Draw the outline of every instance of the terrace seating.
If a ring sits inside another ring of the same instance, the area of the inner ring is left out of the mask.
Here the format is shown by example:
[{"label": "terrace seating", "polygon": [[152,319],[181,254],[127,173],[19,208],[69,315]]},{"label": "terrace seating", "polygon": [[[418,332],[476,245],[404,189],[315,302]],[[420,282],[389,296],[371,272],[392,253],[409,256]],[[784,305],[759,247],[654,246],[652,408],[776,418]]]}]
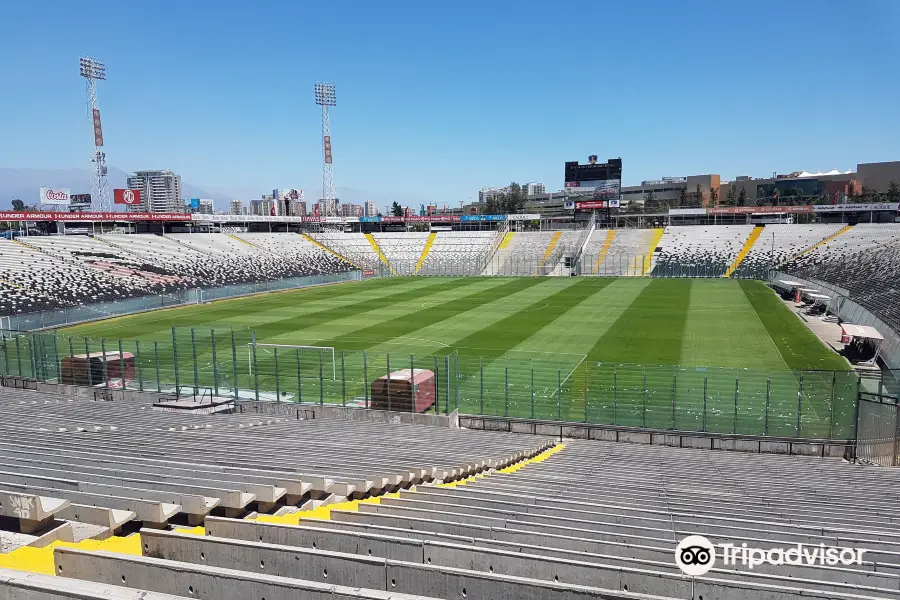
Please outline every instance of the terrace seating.
[{"label": "terrace seating", "polygon": [[425,232],[389,232],[372,234],[391,266],[398,275],[414,275],[417,262],[425,248],[430,233]]},{"label": "terrace seating", "polygon": [[[897,598],[900,581],[900,527],[893,497],[900,473],[895,470],[863,467],[821,458],[740,453],[567,439],[564,446],[511,473],[492,469],[458,487],[427,482],[408,488],[422,470],[414,466],[447,463],[441,456],[463,457],[474,465],[501,465],[477,457],[529,455],[553,442],[490,433],[339,421],[331,424],[314,420],[243,429],[227,439],[217,427],[186,432],[175,454],[207,442],[227,441],[219,455],[223,461],[268,442],[275,445],[268,454],[280,457],[277,465],[252,464],[241,470],[218,467],[215,477],[229,477],[232,486],[266,476],[267,470],[309,461],[316,450],[295,442],[306,439],[329,450],[320,454],[322,472],[341,471],[341,459],[369,464],[370,480],[380,474],[406,474],[397,493],[353,506],[335,505],[326,518],[304,512],[252,519],[208,515],[204,518],[205,535],[145,528],[141,531],[140,556],[64,548],[55,549],[56,580],[30,579],[33,590],[75,577],[70,586],[91,599],[92,584],[111,586],[104,597],[125,598],[128,589],[156,593],[233,600],[257,597],[279,600],[326,592],[342,598],[547,598],[611,599],[729,597],[751,600],[792,600],[796,598]],[[674,542],[698,533],[715,543],[766,549],[824,545],[866,549],[861,564],[727,565],[719,554],[711,571],[701,577],[684,577],[672,559]],[[397,441],[354,453],[342,436],[318,442],[316,436],[339,427],[348,436],[367,435]],[[24,576],[0,572],[0,595],[27,585]],[[212,476],[208,450],[195,459],[198,482]],[[109,461],[111,441],[94,434],[103,444],[93,458]],[[154,461],[144,458],[135,461],[134,471],[148,469]],[[11,459],[25,470],[33,464],[17,456]],[[270,432],[270,427],[294,436],[287,440]],[[453,439],[453,447],[436,447]]]},{"label": "terrace seating", "polygon": [[652,258],[652,252],[650,246],[653,239],[653,229],[615,229],[611,243],[604,252],[604,246],[609,232],[605,230],[595,230],[591,236],[582,255],[583,268],[586,274],[598,274],[612,276],[643,276]]},{"label": "terrace seating", "polygon": [[309,237],[322,244],[355,263],[365,268],[372,269],[379,269],[382,263],[363,233],[345,233],[321,232],[319,233],[310,233]]},{"label": "terrace seating", "polygon": [[784,271],[804,278],[821,280],[847,290],[852,299],[878,315],[890,326],[896,330],[900,330],[900,225],[858,224],[845,233],[830,240],[813,251],[788,262],[780,267]]},{"label": "terrace seating", "polygon": [[754,227],[750,225],[725,225],[723,226],[681,226],[667,227],[658,245],[661,250],[653,255],[652,264],[652,276],[675,277],[723,277],[737,256]]},{"label": "terrace seating", "polygon": [[476,275],[480,273],[491,250],[491,244],[496,234],[494,231],[446,231],[436,233],[434,241],[427,256],[418,273],[420,275]]},{"label": "terrace seating", "polygon": [[735,278],[750,278],[765,279],[769,270],[790,261],[800,254],[809,250],[817,244],[836,234],[846,226],[839,224],[812,224],[806,225],[784,224],[771,224],[766,226],[756,243],[732,275]]},{"label": "terrace seating", "polygon": [[338,273],[352,269],[352,265],[325,251],[296,234],[282,233],[243,234],[246,239],[224,234],[174,234],[170,236],[117,234],[94,236],[34,236],[21,241],[0,240],[0,314],[16,314],[166,293],[190,288],[249,283],[301,276]]}]

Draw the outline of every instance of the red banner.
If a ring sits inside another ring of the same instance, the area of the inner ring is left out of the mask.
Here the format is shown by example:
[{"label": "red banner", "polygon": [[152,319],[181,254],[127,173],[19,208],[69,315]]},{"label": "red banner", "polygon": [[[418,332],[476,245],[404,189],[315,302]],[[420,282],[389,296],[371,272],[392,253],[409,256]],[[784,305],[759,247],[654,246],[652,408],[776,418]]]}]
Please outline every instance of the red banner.
[{"label": "red banner", "polygon": [[68,222],[77,221],[117,222],[140,221],[191,221],[193,217],[189,214],[175,213],[126,213],[104,212],[100,213],[94,212],[28,212],[5,211],[0,213],[0,221],[64,221]]},{"label": "red banner", "polygon": [[332,164],[332,150],[330,136],[324,136],[323,140],[324,148],[324,159],[325,163]]},{"label": "red banner", "polygon": [[365,277],[371,277],[376,275],[376,271],[374,270],[367,269],[362,271],[362,276]]},{"label": "red banner", "polygon": [[738,207],[730,207],[724,206],[708,208],[707,212],[711,215],[740,214],[761,214],[784,213],[813,213],[813,206],[809,205],[802,206],[760,206]]},{"label": "red banner", "polygon": [[98,109],[93,109],[92,113],[94,133],[95,137],[95,146],[99,147],[103,147],[103,139],[101,121],[100,117],[100,113]]},{"label": "red banner", "polygon": [[575,208],[579,210],[602,209],[607,208],[607,201],[587,201],[583,202],[575,202]]},{"label": "red banner", "polygon": [[114,189],[114,204],[133,205],[140,205],[140,189]]}]

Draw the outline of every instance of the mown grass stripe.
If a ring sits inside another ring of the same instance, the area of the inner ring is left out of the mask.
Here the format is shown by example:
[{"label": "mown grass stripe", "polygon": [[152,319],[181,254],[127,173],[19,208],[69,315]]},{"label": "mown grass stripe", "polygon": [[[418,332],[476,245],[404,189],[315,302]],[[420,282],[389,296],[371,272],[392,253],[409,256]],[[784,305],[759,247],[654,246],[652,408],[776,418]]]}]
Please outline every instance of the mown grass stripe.
[{"label": "mown grass stripe", "polygon": [[473,278],[468,279],[434,280],[428,285],[411,289],[407,289],[378,298],[370,298],[356,302],[324,309],[314,312],[271,322],[261,326],[254,327],[258,340],[282,334],[287,331],[296,331],[301,332],[308,327],[317,326],[340,319],[360,317],[364,321],[366,314],[384,309],[393,305],[420,299],[445,291],[460,289],[472,285],[479,280]]},{"label": "mown grass stripe", "polygon": [[[513,279],[502,284],[467,295],[458,297],[432,306],[408,313],[387,321],[363,328],[348,334],[317,342],[317,345],[323,345],[350,350],[361,350],[370,347],[373,341],[402,337],[436,322],[451,319],[462,313],[522,290],[530,288],[538,284],[541,280],[527,279]],[[472,282],[484,280],[472,278]]]},{"label": "mown grass stripe", "polygon": [[793,314],[787,309],[773,291],[759,281],[741,280],[740,285],[747,299],[775,345],[786,365],[792,370],[799,369],[848,370],[849,366],[845,360],[829,349]]},{"label": "mown grass stripe", "polygon": [[692,281],[688,279],[678,280],[654,280],[645,288],[588,353],[588,358],[593,361],[655,365],[678,365],[681,355],[681,344],[689,306]]},{"label": "mown grass stripe", "polygon": [[61,329],[60,333],[68,335],[93,335],[100,330],[109,338],[142,337],[153,339],[152,333],[167,332],[173,327],[214,327],[228,329],[225,321],[265,313],[271,310],[281,310],[284,306],[296,303],[311,303],[333,299],[353,299],[356,295],[378,293],[384,290],[387,294],[391,289],[409,282],[399,279],[384,279],[361,282],[351,282],[275,293],[244,298],[225,299],[202,305],[187,306],[120,317],[114,319],[87,323]]},{"label": "mown grass stripe", "polygon": [[557,318],[561,314],[584,300],[609,283],[611,279],[598,281],[582,279],[548,296],[538,300],[518,312],[504,318],[481,330],[466,337],[452,345],[451,349],[457,349],[462,354],[491,358],[501,356],[529,337],[536,331]]}]

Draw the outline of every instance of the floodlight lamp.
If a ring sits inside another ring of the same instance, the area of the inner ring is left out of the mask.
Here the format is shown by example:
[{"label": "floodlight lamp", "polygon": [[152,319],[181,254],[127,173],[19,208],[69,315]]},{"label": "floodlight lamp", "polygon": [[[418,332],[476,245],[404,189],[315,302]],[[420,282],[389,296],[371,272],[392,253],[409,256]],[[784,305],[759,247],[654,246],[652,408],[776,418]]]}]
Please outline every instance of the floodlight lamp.
[{"label": "floodlight lamp", "polygon": [[336,102],[335,85],[328,83],[315,83],[315,96],[317,104],[325,106],[335,106]]}]

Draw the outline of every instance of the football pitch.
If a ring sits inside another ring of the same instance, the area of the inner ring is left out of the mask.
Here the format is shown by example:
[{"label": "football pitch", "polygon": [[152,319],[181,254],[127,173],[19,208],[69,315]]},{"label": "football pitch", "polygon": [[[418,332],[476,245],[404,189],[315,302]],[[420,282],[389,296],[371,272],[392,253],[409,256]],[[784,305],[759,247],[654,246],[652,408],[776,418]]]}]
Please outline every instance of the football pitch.
[{"label": "football pitch", "polygon": [[[760,434],[840,437],[852,416],[850,380],[847,363],[825,346],[761,282],[730,279],[397,277],[303,289],[127,316],[63,329],[60,336],[74,338],[76,352],[86,337],[93,351],[101,337],[109,350],[123,340],[125,350],[134,353],[134,340],[140,340],[139,370],[163,372],[159,377],[171,381],[173,365],[178,365],[178,385],[207,385],[210,377],[227,390],[261,389],[288,401],[353,403],[366,396],[370,381],[392,370],[416,367],[438,372],[440,410],[627,425]],[[209,341],[215,336],[216,357]],[[146,357],[155,352],[155,365]]]}]

